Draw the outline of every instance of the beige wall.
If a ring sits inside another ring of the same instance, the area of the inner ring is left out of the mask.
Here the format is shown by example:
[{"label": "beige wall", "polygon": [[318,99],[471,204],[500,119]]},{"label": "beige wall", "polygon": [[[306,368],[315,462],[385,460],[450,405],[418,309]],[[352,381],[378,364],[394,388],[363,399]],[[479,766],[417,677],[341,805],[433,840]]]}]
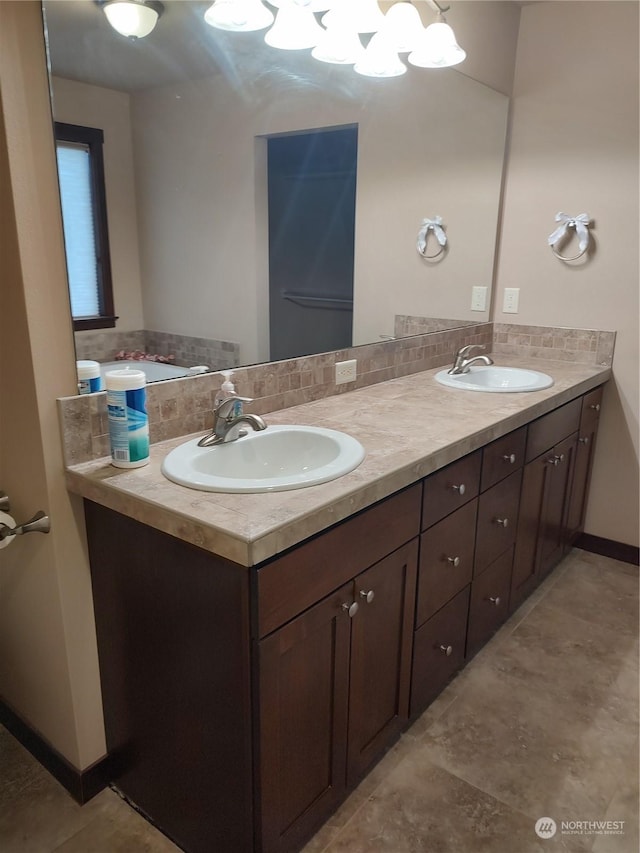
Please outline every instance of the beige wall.
[{"label": "beige wall", "polygon": [[104,135],[103,151],[111,264],[115,307],[118,315],[117,332],[144,329],[142,304],[135,190],[134,156],[130,120],[130,96],[126,93],[61,78],[52,78],[54,118],[58,121],[103,129]]},{"label": "beige wall", "polygon": [[0,319],[0,486],[10,495],[14,517],[24,522],[39,508],[49,512],[52,528],[50,535],[33,534],[17,540],[0,552],[0,697],[79,770],[89,765],[105,753],[94,622],[81,505],[65,489],[55,398],[75,387],[74,354],[68,303],[47,86],[38,3],[2,2],[0,8],[0,177],[2,309]]},{"label": "beige wall", "polygon": [[[586,527],[589,533],[634,545],[638,545],[638,253],[638,2],[545,2],[526,5],[522,10],[512,112],[511,144],[508,162],[494,317],[496,321],[607,329],[617,331],[613,381],[607,388]],[[558,210],[575,215],[586,211],[594,220],[595,254],[585,263],[569,266],[554,258],[546,242]],[[520,314],[503,314],[501,310],[504,287],[520,287]]]}]

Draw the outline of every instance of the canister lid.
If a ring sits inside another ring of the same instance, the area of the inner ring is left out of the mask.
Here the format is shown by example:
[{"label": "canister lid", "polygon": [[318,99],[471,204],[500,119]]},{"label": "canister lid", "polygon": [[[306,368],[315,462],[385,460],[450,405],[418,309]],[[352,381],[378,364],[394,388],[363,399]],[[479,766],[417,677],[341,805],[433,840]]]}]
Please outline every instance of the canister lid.
[{"label": "canister lid", "polygon": [[98,378],[101,374],[99,361],[91,360],[77,360],[76,363],[78,380],[87,379]]},{"label": "canister lid", "polygon": [[107,390],[134,390],[144,387],[146,383],[146,376],[145,371],[127,368],[113,370],[105,372],[105,384]]}]

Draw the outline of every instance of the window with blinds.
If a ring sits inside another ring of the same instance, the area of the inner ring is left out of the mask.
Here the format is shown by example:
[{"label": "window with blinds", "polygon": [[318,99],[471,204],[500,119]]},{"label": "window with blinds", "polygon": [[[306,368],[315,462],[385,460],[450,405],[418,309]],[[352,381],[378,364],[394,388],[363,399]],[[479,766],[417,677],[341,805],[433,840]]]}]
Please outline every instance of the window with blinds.
[{"label": "window with blinds", "polygon": [[98,129],[60,123],[56,123],[56,146],[62,215],[72,316],[75,329],[91,329],[113,327],[115,322],[109,253],[102,149],[103,133]]}]

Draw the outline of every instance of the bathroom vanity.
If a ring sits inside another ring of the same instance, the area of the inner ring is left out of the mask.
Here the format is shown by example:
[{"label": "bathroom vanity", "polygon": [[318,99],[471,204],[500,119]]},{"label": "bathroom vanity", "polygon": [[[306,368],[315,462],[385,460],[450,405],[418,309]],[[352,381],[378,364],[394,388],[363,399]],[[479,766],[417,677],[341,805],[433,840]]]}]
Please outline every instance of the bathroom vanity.
[{"label": "bathroom vanity", "polygon": [[[552,364],[555,386],[540,392],[514,395],[468,394],[434,385],[432,371],[272,415],[273,423],[318,418],[361,439],[369,455],[357,470],[332,483],[279,495],[229,496],[200,493],[161,481],[160,462],[177,441],[155,445],[149,469],[115,473],[106,459],[69,468],[68,486],[85,497],[107,739],[116,786],[185,850],[275,853],[298,851],[388,748],[560,560],[582,530],[604,383],[610,368]],[[360,422],[379,423],[379,438]],[[251,517],[253,534],[238,533]],[[414,417],[413,427],[401,428],[407,415]]]}]

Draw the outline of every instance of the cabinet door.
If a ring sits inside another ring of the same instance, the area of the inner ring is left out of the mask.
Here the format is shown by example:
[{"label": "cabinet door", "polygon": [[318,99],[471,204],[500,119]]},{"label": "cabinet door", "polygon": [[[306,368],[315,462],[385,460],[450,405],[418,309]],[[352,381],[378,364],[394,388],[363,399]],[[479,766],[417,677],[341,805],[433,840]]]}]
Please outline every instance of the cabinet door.
[{"label": "cabinet door", "polygon": [[478,575],[503,553],[512,548],[516,537],[518,514],[522,477],[522,470],[513,473],[481,495],[479,499],[474,568],[474,576]]},{"label": "cabinet door", "polygon": [[587,500],[598,427],[603,388],[601,387],[584,396],[578,439],[575,454],[575,463],[572,487],[567,519],[568,540],[571,544],[583,530],[587,504]]},{"label": "cabinet door", "polygon": [[472,583],[467,637],[466,658],[472,657],[490,638],[508,616],[508,601],[510,589],[513,553],[511,548],[500,557],[478,577]]},{"label": "cabinet door", "polygon": [[259,772],[257,797],[260,832],[259,848],[264,853],[281,853],[296,849],[336,807],[343,797],[345,790],[350,627],[351,619],[343,606],[353,603],[353,584],[349,583],[292,621],[258,643],[259,673],[259,733],[258,754]]},{"label": "cabinet door", "polygon": [[567,516],[575,459],[575,454],[578,435],[577,432],[555,446],[553,452],[554,463],[551,467],[551,472],[541,528],[540,557],[539,569],[543,578],[557,564],[564,554],[568,546]]},{"label": "cabinet door", "polygon": [[577,432],[526,465],[524,471],[511,587],[510,610],[516,609],[544,576],[560,559],[568,543],[567,523],[568,501],[572,479],[577,439]]},{"label": "cabinet door", "polygon": [[408,718],[411,662],[418,545],[415,539],[356,578],[354,596],[359,605],[359,610],[351,621],[351,668],[348,735],[348,786],[352,785],[370,765],[401,732]]}]

